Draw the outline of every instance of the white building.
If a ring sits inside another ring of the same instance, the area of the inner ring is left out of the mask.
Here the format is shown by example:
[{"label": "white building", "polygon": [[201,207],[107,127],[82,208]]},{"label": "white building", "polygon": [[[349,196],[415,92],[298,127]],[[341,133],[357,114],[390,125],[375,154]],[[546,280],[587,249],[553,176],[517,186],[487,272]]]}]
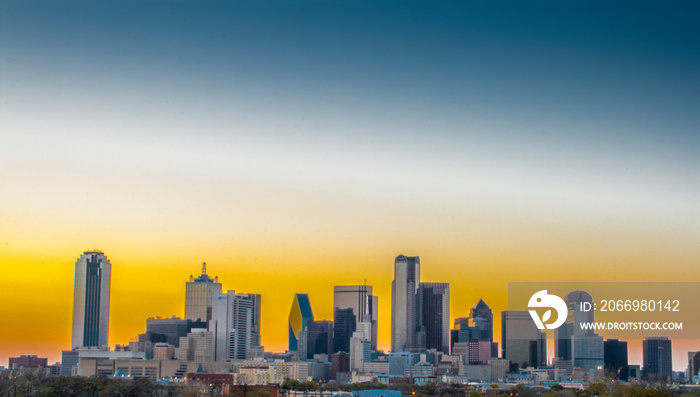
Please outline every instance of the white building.
[{"label": "white building", "polygon": [[225,294],[219,295],[212,303],[212,318],[209,323],[209,328],[214,336],[214,357],[215,361],[234,359],[248,359],[257,351],[252,349],[260,346],[260,330],[261,296],[254,294],[235,294],[235,291],[229,291]]},{"label": "white building", "polygon": [[98,250],[84,252],[77,260],[75,264],[74,299],[71,348],[98,346],[108,346],[108,340],[110,299],[111,269],[111,264],[105,255]]}]

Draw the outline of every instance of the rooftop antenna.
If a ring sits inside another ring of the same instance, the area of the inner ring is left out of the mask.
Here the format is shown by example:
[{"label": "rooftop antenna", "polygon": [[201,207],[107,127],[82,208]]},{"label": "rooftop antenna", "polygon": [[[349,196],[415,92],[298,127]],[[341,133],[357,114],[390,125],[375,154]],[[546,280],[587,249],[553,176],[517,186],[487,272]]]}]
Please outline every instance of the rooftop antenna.
[{"label": "rooftop antenna", "polygon": [[203,262],[202,267],[202,274],[206,274],[206,262]]}]

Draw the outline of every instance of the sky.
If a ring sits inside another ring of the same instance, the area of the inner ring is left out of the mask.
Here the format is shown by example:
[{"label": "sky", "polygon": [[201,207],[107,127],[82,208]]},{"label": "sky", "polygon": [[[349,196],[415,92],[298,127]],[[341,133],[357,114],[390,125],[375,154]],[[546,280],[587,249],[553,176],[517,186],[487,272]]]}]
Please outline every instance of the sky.
[{"label": "sky", "polygon": [[[507,308],[508,281],[700,281],[700,25],[700,5],[690,1],[581,2],[363,1],[31,1],[0,1],[0,266],[3,276],[0,292],[0,366],[18,354],[38,354],[55,362],[70,343],[74,262],[83,251],[100,248],[112,262],[110,344],[124,344],[144,331],[147,317],[184,315],[184,283],[207,262],[210,275],[217,275],[225,290],[262,294],[262,341],[269,352],[286,349],[288,313],[294,293],[308,293],[317,319],[331,319],[333,285],[368,283],[379,297],[379,346],[389,350],[393,259],[400,254],[421,256],[423,281],[451,283],[451,318],[464,317],[481,297],[498,313]],[[688,355],[676,353],[673,369],[685,370]]]}]

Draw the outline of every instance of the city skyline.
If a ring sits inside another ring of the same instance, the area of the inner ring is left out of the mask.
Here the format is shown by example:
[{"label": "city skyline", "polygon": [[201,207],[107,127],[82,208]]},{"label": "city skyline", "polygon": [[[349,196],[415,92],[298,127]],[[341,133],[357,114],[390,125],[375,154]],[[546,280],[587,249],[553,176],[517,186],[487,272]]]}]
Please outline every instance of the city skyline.
[{"label": "city skyline", "polygon": [[[450,325],[483,298],[498,319],[507,306],[507,282],[548,281],[700,281],[700,177],[700,94],[699,6],[696,2],[623,4],[550,2],[509,4],[458,2],[239,2],[103,1],[95,4],[71,0],[59,2],[3,1],[0,5],[0,266],[3,274],[0,315],[14,326],[0,328],[0,358],[36,353],[54,360],[71,342],[75,254],[99,247],[112,262],[109,344],[126,343],[144,330],[146,317],[184,317],[185,283],[206,260],[211,278],[218,276],[225,290],[262,295],[261,342],[268,350],[285,350],[290,303],[296,293],[308,294],[316,319],[332,320],[334,285],[371,285],[378,300],[378,348],[390,349],[392,261],[398,254],[421,255],[423,280],[450,282]],[[641,362],[641,342],[629,342],[630,362]],[[498,340],[502,327],[497,319],[492,333]]]},{"label": "city skyline", "polygon": [[[244,310],[250,310],[257,313],[255,315],[257,319],[253,321],[254,326],[251,340],[251,335],[244,334],[248,342],[239,342],[251,347],[260,346],[260,333],[266,331],[261,326],[259,321],[260,317],[262,299],[261,295],[257,294],[237,294],[232,290],[228,290],[228,292],[222,295],[222,291],[218,293],[219,297],[217,301],[224,299],[223,306],[221,302],[217,303],[223,308],[229,307],[230,310],[232,305],[225,303],[227,296],[234,299],[241,297],[245,300],[253,299],[255,303],[251,305],[249,309],[248,306],[244,306]],[[287,327],[289,327],[293,318],[298,322],[297,326],[300,327],[302,322],[302,318],[306,318],[300,314],[306,310],[307,314],[314,315],[310,312],[311,308],[311,300],[307,294],[295,293],[292,308],[287,319]],[[673,365],[673,370],[679,370],[675,366],[687,364],[685,360],[685,355],[690,350],[697,348],[697,340],[690,340],[686,341],[681,339],[676,341],[680,346],[674,349],[673,360],[669,362]],[[648,340],[658,338],[650,334],[645,340],[640,340],[630,339],[623,341],[631,345],[639,345],[638,348],[628,350],[628,356],[631,364],[641,364],[645,359],[645,347]],[[575,296],[574,302],[578,302],[581,300],[590,300],[590,294],[584,291],[573,291],[566,296],[569,308],[569,321],[583,321],[583,318],[579,320],[574,320],[579,315],[574,305],[568,302],[570,296]],[[80,256],[76,262],[76,280],[82,271],[78,272],[78,266],[81,262],[90,261],[96,262],[94,258],[89,257],[89,254],[93,256],[98,255],[104,260],[106,260],[111,270],[111,264],[106,258],[105,254],[101,251],[93,249]],[[526,328],[536,331],[534,322],[532,322],[528,313],[520,311],[505,310],[501,312],[504,319],[507,314],[513,314],[520,316],[517,321],[522,321]],[[337,292],[355,288],[361,287],[367,291],[371,291],[371,287],[364,285],[337,285],[331,287],[333,291],[333,298],[331,306],[335,306],[335,301]],[[547,345],[541,348],[549,351],[545,356],[548,362],[557,357],[556,348],[558,341],[555,339],[547,340]],[[200,276],[199,280],[206,280],[207,283],[216,283],[219,290],[224,283],[218,283],[218,275],[213,280],[207,276],[205,263],[202,266],[202,274],[204,278]],[[233,353],[234,345],[224,347],[224,344],[220,347],[216,347],[217,342],[216,339],[217,331],[210,329],[209,331],[213,336],[213,350],[229,349]],[[126,342],[136,340],[136,336],[146,329],[140,330],[126,341],[119,341],[109,344],[110,347],[119,344],[123,346],[127,346]],[[481,297],[474,307],[469,309],[470,316],[474,314],[474,310],[479,307],[483,307],[488,308],[488,305]],[[147,323],[155,318],[162,319],[157,321],[173,322],[178,316],[174,314],[170,317],[149,317],[146,322]],[[188,305],[187,293],[184,293],[181,305],[185,312]],[[391,351],[388,341],[383,341],[382,345],[378,348],[387,352]],[[418,285],[440,286],[445,285],[449,291],[449,284],[445,283],[421,283]],[[460,317],[451,314],[450,329],[457,329],[457,322],[453,325],[453,320]],[[184,281],[188,287],[186,291],[190,290],[189,285],[194,278],[190,274],[189,281]],[[493,328],[502,330],[502,320],[501,323],[495,323]],[[279,349],[273,350],[267,349],[264,351],[273,352],[281,352],[285,349]],[[48,354],[38,354],[50,357],[54,357],[56,352],[52,352]],[[406,256],[400,255],[394,260],[405,260]],[[207,327],[219,328],[215,321]],[[502,344],[503,338],[499,339],[494,339],[499,345]],[[417,263],[421,263],[417,256],[415,257],[408,257],[414,259]],[[232,312],[234,316],[239,316],[236,312]],[[290,341],[285,341],[283,345],[287,345]],[[312,321],[313,317],[308,317],[309,321]],[[218,352],[212,356],[217,360],[216,356]],[[251,316],[250,312],[244,316]],[[543,332],[541,336],[547,338]],[[238,357],[239,359],[244,357],[244,355]],[[178,320],[176,321],[187,321],[189,320]],[[297,313],[300,309],[302,307],[301,312]],[[320,322],[325,320],[316,320]],[[540,345],[538,341],[538,350]],[[58,355],[62,353],[59,350]],[[534,354],[532,351],[528,354]],[[592,320],[591,316],[588,320]],[[539,330],[535,333],[539,334]],[[532,340],[538,339],[534,337]],[[499,350],[503,350],[502,346]],[[12,356],[8,354],[8,358]],[[334,319],[331,316],[331,321]],[[602,337],[600,341],[602,344]],[[571,359],[570,357],[564,358]],[[515,339],[521,339],[519,337]],[[541,354],[539,352],[535,354]],[[225,311],[219,313],[224,313]],[[179,316],[181,318],[184,316]]]}]

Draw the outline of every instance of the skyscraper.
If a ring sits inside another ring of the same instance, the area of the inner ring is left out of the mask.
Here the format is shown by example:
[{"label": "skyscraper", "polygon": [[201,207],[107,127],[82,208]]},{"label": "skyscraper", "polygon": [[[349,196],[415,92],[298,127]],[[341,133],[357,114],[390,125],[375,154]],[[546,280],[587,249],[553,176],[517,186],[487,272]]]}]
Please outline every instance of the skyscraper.
[{"label": "skyscraper", "polygon": [[622,341],[615,339],[609,339],[604,342],[604,365],[605,369],[617,375],[620,380],[627,381],[628,379],[628,345],[626,341]]},{"label": "skyscraper", "polygon": [[647,337],[643,342],[643,371],[644,377],[648,379],[655,378],[660,378],[671,379],[672,373],[672,342],[666,337]]},{"label": "skyscraper", "polygon": [[212,317],[212,304],[214,299],[222,294],[222,289],[221,285],[218,281],[218,277],[211,279],[206,273],[206,263],[202,263],[202,274],[195,279],[191,274],[189,282],[186,282],[185,305],[185,319],[195,321],[200,320],[208,324]]},{"label": "skyscraper", "polygon": [[537,367],[546,363],[546,344],[547,346],[546,334],[538,329],[527,311],[502,311],[502,358],[510,360],[513,368],[530,366]]},{"label": "skyscraper", "polygon": [[76,260],[75,267],[74,298],[71,348],[108,345],[111,272],[111,264],[105,255],[101,251],[94,250],[85,252]]},{"label": "skyscraper", "polygon": [[288,321],[289,335],[289,351],[297,351],[298,347],[298,341],[297,336],[300,331],[305,331],[307,327],[307,323],[314,320],[313,314],[310,303],[309,298],[307,294],[296,294],[293,300],[292,307],[291,307]]},{"label": "skyscraper", "polygon": [[581,326],[582,323],[593,323],[595,319],[594,309],[587,311],[582,309],[582,303],[593,304],[593,297],[585,291],[574,291],[566,295],[565,300],[568,310],[567,321],[555,330],[555,357],[564,360],[572,361],[573,367],[596,370],[604,365],[603,338],[590,329]]},{"label": "skyscraper", "polygon": [[418,301],[419,305],[418,309],[421,328],[421,332],[425,331],[425,345],[419,347],[427,349],[436,349],[449,355],[450,343],[450,292],[449,283],[420,283]]},{"label": "skyscraper", "polygon": [[700,377],[700,350],[695,352],[688,352],[688,379],[691,383],[695,383],[694,378]]},{"label": "skyscraper", "polygon": [[417,349],[419,344],[417,328],[419,321],[417,313],[417,296],[420,280],[420,260],[418,256],[408,257],[400,254],[395,260],[395,266],[394,279],[392,283],[392,314],[391,347],[392,351],[407,350],[412,350]]},{"label": "skyscraper", "polygon": [[298,346],[299,358],[302,360],[309,359],[313,359],[315,354],[324,354],[330,356],[333,352],[333,336],[334,322],[322,320],[320,321],[309,321],[307,324],[307,329],[297,334],[303,336],[298,338]]},{"label": "skyscraper", "polygon": [[247,359],[252,348],[260,346],[261,341],[260,328],[261,306],[261,296],[256,294],[237,294],[232,290],[214,299],[212,310],[212,318],[208,327],[213,332],[214,352],[214,360],[219,361],[233,359]]},{"label": "skyscraper", "polygon": [[367,323],[371,323],[371,334],[366,336],[371,343],[372,350],[376,350],[377,342],[378,330],[377,326],[378,322],[378,298],[372,294],[373,289],[372,286],[364,285],[345,285],[343,286],[334,286],[334,309],[352,309],[355,316],[356,325],[362,322]]},{"label": "skyscraper", "polygon": [[478,303],[472,308],[470,312],[470,316],[476,328],[482,330],[483,332],[479,338],[490,338],[493,342],[493,313],[489,306],[481,298]]},{"label": "skyscraper", "polygon": [[350,353],[350,340],[357,327],[356,317],[352,308],[336,308],[334,311],[333,347],[333,353],[343,352]]}]

